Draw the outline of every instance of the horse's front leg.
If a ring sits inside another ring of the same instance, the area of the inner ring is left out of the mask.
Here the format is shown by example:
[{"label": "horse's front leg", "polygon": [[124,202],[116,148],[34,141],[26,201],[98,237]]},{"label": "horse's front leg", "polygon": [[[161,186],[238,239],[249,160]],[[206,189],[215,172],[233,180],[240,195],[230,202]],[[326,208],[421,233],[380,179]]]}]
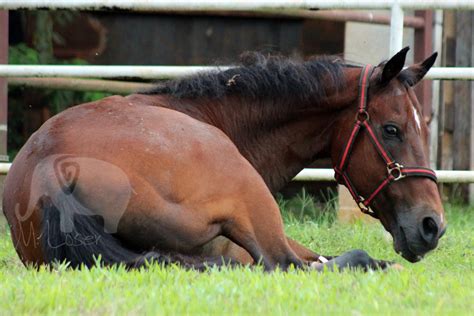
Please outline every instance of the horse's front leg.
[{"label": "horse's front leg", "polygon": [[[231,258],[244,264],[253,264],[254,262],[253,258],[246,250],[227,238],[222,236],[219,236],[207,244],[203,249],[203,255],[208,256],[222,256],[227,258]],[[287,238],[288,244],[295,254],[308,265],[314,262],[319,262],[329,260],[333,258],[332,256],[322,256],[305,247],[298,242],[288,237]]]},{"label": "horse's front leg", "polygon": [[365,271],[374,270],[385,270],[389,268],[400,269],[401,265],[392,262],[381,260],[377,260],[370,257],[366,251],[362,250],[351,250],[339,256],[330,258],[322,257],[323,259],[319,258],[319,260],[313,262],[311,265],[312,268],[318,271],[322,271],[325,269],[332,271],[337,270],[341,271],[347,269],[361,269]]},{"label": "horse's front leg", "polygon": [[321,271],[326,265],[329,270],[334,270],[336,265],[340,271],[349,268],[360,268],[365,271],[372,270],[402,269],[401,265],[393,262],[371,258],[364,250],[355,250],[349,251],[339,256],[333,256],[321,255],[316,253],[302,245],[298,242],[289,238],[288,237],[288,242],[298,257],[306,261],[312,268]]},{"label": "horse's front leg", "polygon": [[302,245],[298,242],[288,237],[287,237],[289,245],[290,245],[293,250],[297,255],[299,257],[309,263],[318,262],[322,263],[330,260],[335,257],[333,256],[325,256],[318,254]]}]

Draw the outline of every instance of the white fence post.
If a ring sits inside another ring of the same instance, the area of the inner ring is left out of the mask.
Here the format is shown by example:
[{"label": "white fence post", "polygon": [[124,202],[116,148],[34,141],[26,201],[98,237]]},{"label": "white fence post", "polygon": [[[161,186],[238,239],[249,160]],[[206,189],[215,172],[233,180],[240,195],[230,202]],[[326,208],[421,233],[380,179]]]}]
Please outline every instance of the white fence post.
[{"label": "white fence post", "polygon": [[403,10],[399,4],[396,1],[391,8],[391,13],[390,36],[390,56],[392,56],[402,49],[403,42],[403,28],[404,14]]}]

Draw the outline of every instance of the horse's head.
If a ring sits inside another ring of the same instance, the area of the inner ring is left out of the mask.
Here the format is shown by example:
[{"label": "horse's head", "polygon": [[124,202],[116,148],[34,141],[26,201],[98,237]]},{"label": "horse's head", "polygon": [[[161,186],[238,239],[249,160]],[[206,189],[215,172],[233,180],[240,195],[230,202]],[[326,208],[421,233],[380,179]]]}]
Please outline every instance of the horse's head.
[{"label": "horse's head", "polygon": [[364,68],[360,76],[359,95],[356,106],[347,108],[338,124],[332,154],[338,180],[349,188],[362,210],[366,210],[369,205],[374,216],[379,218],[384,227],[390,232],[394,240],[394,248],[406,259],[412,262],[420,260],[424,254],[435,248],[446,227],[443,208],[433,172],[429,168],[428,141],[429,133],[427,124],[422,115],[422,109],[415,95],[413,88],[425,75],[436,59],[436,53],[423,62],[403,69],[408,47],[398,53],[387,62],[373,68]]}]

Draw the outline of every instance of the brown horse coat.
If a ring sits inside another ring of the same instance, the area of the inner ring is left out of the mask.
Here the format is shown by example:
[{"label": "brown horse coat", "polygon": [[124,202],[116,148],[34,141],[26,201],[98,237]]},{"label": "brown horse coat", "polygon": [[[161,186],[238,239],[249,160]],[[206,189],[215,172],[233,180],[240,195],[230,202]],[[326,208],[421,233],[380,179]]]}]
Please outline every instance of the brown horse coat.
[{"label": "brown horse coat", "polygon": [[[36,265],[66,259],[73,266],[94,264],[94,256],[100,255],[105,264],[124,263],[131,266],[141,265],[143,261],[176,262],[199,268],[203,262],[215,263],[222,259],[240,263],[261,262],[268,269],[293,265],[300,267],[319,260],[318,255],[286,237],[278,207],[272,195],[310,162],[319,157],[328,157],[343,147],[343,139],[351,127],[343,125],[353,114],[360,69],[347,67],[333,60],[313,61],[303,65],[278,59],[256,60],[256,66],[243,66],[232,71],[176,81],[148,95],[138,94],[127,97],[116,96],[70,108],[47,121],[28,141],[16,157],[6,181],[3,204],[4,212],[11,227],[14,244],[23,262]],[[424,190],[425,203],[414,199],[405,203],[417,207],[416,216],[421,221],[428,216],[436,222],[436,242],[443,229],[442,209],[436,186],[429,183]],[[409,111],[411,105],[409,87],[400,80],[391,80],[401,71],[400,66],[387,85],[374,90],[374,101],[406,90],[404,99],[394,99],[395,111]],[[398,231],[392,227],[396,221],[404,222],[396,216],[399,205],[389,191],[376,200],[378,209],[389,200],[396,207],[381,217],[382,223],[399,241]],[[426,127],[424,123],[422,132],[409,145],[413,152],[400,160],[414,159],[420,166],[426,162]],[[364,253],[356,252],[329,263],[344,266],[385,266],[384,262],[373,261]],[[418,235],[407,228],[408,244],[414,242],[417,246],[409,251],[423,254],[434,246],[419,246]],[[362,194],[370,189],[362,184],[368,169],[352,175]],[[379,168],[375,159],[370,166],[376,181]],[[379,68],[385,73],[399,57]],[[415,186],[418,180],[406,180],[405,188]],[[406,125],[414,124],[412,116],[405,115]],[[411,69],[413,73],[425,71],[431,66]],[[397,197],[402,188],[394,186]]]}]

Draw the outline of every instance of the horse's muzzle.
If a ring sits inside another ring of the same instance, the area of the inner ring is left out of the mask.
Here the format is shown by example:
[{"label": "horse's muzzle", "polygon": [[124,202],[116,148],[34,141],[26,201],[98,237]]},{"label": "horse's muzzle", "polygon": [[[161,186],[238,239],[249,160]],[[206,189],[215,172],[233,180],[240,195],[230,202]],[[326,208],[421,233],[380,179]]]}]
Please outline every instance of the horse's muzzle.
[{"label": "horse's muzzle", "polygon": [[402,257],[411,262],[416,262],[422,259],[426,253],[436,248],[439,240],[444,234],[446,230],[446,226],[441,221],[438,215],[433,214],[422,218],[421,220],[415,221],[410,221],[415,216],[406,215],[400,219],[398,231],[394,234],[394,247],[396,251],[402,255]]}]

